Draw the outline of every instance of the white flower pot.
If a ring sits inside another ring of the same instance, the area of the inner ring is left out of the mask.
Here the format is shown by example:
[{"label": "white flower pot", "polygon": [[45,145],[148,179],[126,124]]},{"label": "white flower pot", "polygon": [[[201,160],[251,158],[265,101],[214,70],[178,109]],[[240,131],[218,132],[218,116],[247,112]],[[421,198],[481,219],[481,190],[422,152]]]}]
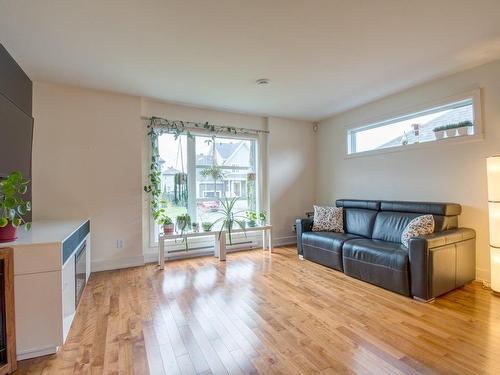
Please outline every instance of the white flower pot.
[{"label": "white flower pot", "polygon": [[454,137],[456,134],[456,129],[449,129],[447,130],[446,131],[446,136],[449,137]]},{"label": "white flower pot", "polygon": [[436,131],[434,132],[435,138],[436,139],[440,139],[444,138],[445,132],[446,131],[442,130],[440,131]]},{"label": "white flower pot", "polygon": [[468,127],[464,126],[464,127],[457,128],[458,137],[459,136],[463,136],[468,134]]}]

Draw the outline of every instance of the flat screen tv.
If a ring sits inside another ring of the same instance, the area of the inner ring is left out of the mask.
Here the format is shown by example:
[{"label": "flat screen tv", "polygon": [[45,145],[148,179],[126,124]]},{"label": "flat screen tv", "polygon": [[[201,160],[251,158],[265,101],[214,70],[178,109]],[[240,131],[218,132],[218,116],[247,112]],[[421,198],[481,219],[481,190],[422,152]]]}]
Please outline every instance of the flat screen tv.
[{"label": "flat screen tv", "polygon": [[27,178],[31,178],[31,164],[33,131],[33,118],[22,111],[8,99],[4,96],[0,94],[0,178],[3,178],[11,172],[16,170],[21,172]]}]

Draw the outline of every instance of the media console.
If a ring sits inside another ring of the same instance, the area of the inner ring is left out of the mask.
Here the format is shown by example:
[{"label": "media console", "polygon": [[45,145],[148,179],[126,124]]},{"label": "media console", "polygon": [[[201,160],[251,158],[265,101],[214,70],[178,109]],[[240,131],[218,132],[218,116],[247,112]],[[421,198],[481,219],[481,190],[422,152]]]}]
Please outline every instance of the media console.
[{"label": "media console", "polygon": [[1,245],[13,249],[14,259],[14,286],[17,359],[21,360],[54,353],[65,341],[75,314],[79,298],[90,275],[90,220],[74,220],[72,221],[34,221],[31,231],[18,230],[18,240]]}]

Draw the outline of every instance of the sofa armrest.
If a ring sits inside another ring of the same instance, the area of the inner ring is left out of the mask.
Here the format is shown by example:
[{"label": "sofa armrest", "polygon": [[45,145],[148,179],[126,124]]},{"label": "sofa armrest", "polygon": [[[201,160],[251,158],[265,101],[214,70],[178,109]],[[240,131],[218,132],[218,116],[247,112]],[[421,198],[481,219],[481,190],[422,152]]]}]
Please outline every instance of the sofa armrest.
[{"label": "sofa armrest", "polygon": [[304,232],[308,232],[312,230],[313,220],[312,218],[306,218],[304,219],[296,219],[296,226],[297,246],[298,254],[303,256],[302,241],[302,235]]},{"label": "sofa armrest", "polygon": [[474,279],[475,271],[475,230],[467,228],[460,228],[417,237],[409,239],[409,254],[412,295],[423,300],[428,300],[464,284]]}]

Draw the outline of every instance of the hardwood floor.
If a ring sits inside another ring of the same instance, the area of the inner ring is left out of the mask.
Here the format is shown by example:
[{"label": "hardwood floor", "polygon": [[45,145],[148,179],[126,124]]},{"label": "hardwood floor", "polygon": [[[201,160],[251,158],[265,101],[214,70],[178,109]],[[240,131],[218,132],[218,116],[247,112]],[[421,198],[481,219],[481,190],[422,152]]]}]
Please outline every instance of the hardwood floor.
[{"label": "hardwood floor", "polygon": [[272,256],[261,250],[228,254],[226,263],[210,257],[168,262],[165,271],[159,271],[155,265],[93,274],[86,290],[66,343],[57,355],[19,362],[17,374],[228,374],[333,374],[340,373],[385,374],[447,373],[445,374],[500,374],[500,300],[476,283],[450,293],[430,304],[424,304],[348,277],[341,273],[307,261],[298,261],[295,248],[276,248]]}]

